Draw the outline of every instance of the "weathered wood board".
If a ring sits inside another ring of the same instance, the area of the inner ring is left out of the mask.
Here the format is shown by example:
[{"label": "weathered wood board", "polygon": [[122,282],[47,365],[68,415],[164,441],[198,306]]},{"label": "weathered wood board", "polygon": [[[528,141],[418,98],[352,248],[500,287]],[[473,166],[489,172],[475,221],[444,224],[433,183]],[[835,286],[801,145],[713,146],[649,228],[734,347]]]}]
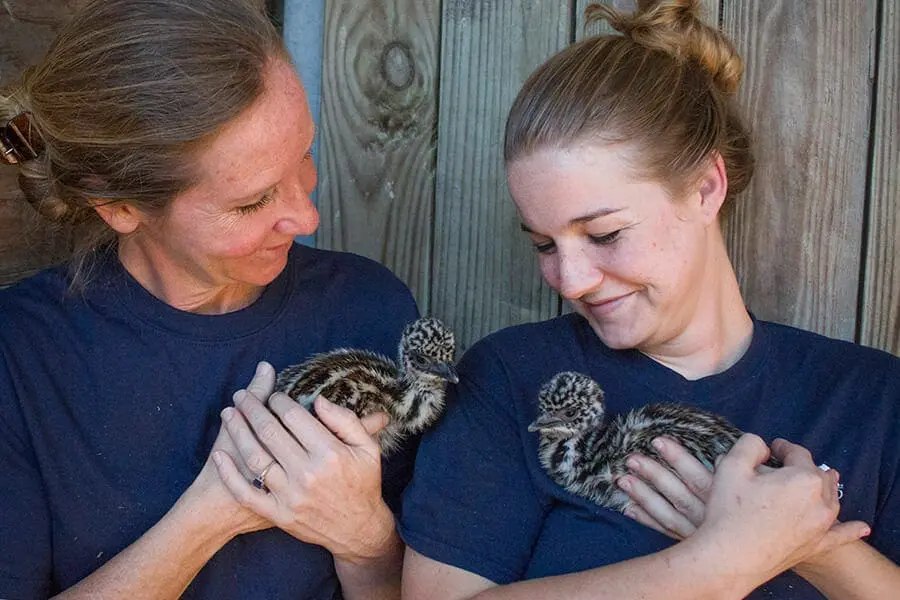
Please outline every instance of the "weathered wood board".
[{"label": "weathered wood board", "polygon": [[542,283],[530,243],[520,229],[520,222],[508,194],[501,155],[506,115],[522,83],[532,70],[570,41],[570,16],[567,3],[544,0],[521,2],[514,0],[483,2],[472,0],[446,0],[443,7],[442,48],[434,256],[431,312],[451,322],[464,347],[486,334],[506,325],[548,318],[558,314],[558,298]]},{"label": "weathered wood board", "polygon": [[322,218],[318,236],[318,246],[361,253],[385,264],[410,286],[423,312],[429,310],[428,285],[432,261],[435,153],[436,138],[439,2],[435,0],[380,0],[367,2],[327,2],[326,9],[322,103],[319,203]]},{"label": "weathered wood board", "polygon": [[894,0],[883,0],[882,21],[880,28],[878,75],[874,121],[870,192],[864,269],[865,283],[861,312],[860,342],[900,355],[900,7]]},{"label": "weathered wood board", "polygon": [[757,170],[750,188],[738,202],[726,227],[726,237],[748,306],[758,316],[849,340],[855,337],[859,284],[871,93],[871,43],[875,28],[876,0],[803,2],[759,0],[730,0],[724,4],[723,28],[734,40],[747,65],[740,97],[754,134],[758,158]]}]

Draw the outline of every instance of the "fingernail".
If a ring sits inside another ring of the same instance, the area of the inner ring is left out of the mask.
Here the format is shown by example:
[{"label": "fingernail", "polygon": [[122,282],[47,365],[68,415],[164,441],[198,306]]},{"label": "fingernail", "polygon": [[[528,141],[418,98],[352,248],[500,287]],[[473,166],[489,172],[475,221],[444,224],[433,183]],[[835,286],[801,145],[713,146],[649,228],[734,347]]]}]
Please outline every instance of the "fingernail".
[{"label": "fingernail", "polygon": [[665,447],[665,443],[663,439],[661,438],[657,438],[652,441],[652,445],[656,450],[661,452],[663,451]]},{"label": "fingernail", "polygon": [[230,408],[226,408],[221,412],[221,416],[223,420],[227,422],[232,420],[234,416],[233,411],[233,409],[229,407]]},{"label": "fingernail", "polygon": [[332,409],[333,405],[328,399],[323,396],[318,396],[318,410],[325,409],[326,411]]},{"label": "fingernail", "polygon": [[265,371],[266,366],[266,362],[259,362],[256,369],[256,374],[258,375]]},{"label": "fingernail", "polygon": [[630,490],[632,486],[631,481],[626,477],[620,477],[616,482],[618,487],[626,491]]},{"label": "fingernail", "polygon": [[236,405],[242,402],[246,395],[246,391],[242,389],[235,392],[232,397],[233,401]]},{"label": "fingernail", "polygon": [[868,526],[863,529],[862,537],[866,537],[870,535],[871,534],[871,530]]},{"label": "fingernail", "polygon": [[629,457],[626,461],[626,466],[630,469],[636,471],[640,470],[641,466],[641,462],[637,458],[633,457]]},{"label": "fingernail", "polygon": [[630,509],[625,509],[622,513],[627,517],[633,519],[635,518],[633,511]]},{"label": "fingernail", "polygon": [[220,452],[216,450],[213,454],[213,459],[214,463],[218,466],[222,464],[222,460],[223,460]]}]

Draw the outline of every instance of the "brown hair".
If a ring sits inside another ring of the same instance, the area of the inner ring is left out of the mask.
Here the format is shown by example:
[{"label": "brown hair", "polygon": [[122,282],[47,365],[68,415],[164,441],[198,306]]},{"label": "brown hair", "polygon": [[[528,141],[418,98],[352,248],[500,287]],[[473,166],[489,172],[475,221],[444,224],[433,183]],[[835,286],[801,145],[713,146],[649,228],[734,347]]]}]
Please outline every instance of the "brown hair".
[{"label": "brown hair", "polygon": [[743,64],[731,42],[717,29],[707,26],[699,18],[699,0],[642,0],[635,13],[627,16],[605,5],[590,5],[586,10],[587,21],[603,19],[623,35],[594,36],[573,45],[551,58],[529,77],[512,106],[507,122],[504,156],[507,163],[545,147],[565,147],[582,143],[623,144],[636,158],[637,173],[665,185],[672,195],[681,194],[695,179],[698,170],[715,150],[723,157],[729,181],[728,198],[747,188],[755,165],[749,136],[733,100],[742,76]]},{"label": "brown hair", "polygon": [[148,214],[160,213],[174,196],[192,186],[195,176],[192,159],[206,141],[262,94],[264,65],[272,58],[289,59],[278,32],[267,18],[259,0],[95,0],[86,5],[60,32],[42,63],[24,72],[20,85],[7,96],[0,95],[0,124],[27,110],[46,147],[37,158],[20,163],[19,182],[25,198],[46,218],[61,224],[77,224],[79,233],[72,261],[75,285],[83,283],[93,250],[115,243],[116,233],[105,224],[93,208],[96,203],[126,201]]}]

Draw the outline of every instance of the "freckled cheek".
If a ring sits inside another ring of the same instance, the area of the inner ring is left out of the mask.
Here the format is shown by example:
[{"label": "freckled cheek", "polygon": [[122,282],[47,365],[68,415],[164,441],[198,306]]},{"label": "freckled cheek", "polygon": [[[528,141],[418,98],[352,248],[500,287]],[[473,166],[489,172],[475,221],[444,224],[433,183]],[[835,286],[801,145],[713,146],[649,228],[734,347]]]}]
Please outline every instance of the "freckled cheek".
[{"label": "freckled cheek", "polygon": [[269,229],[256,225],[250,227],[236,227],[217,235],[213,253],[223,257],[233,258],[247,256],[256,252],[265,245]]},{"label": "freckled cheek", "polygon": [[555,290],[559,289],[560,275],[559,261],[555,258],[556,254],[551,256],[541,256],[539,260],[539,265],[542,276],[549,286]]}]

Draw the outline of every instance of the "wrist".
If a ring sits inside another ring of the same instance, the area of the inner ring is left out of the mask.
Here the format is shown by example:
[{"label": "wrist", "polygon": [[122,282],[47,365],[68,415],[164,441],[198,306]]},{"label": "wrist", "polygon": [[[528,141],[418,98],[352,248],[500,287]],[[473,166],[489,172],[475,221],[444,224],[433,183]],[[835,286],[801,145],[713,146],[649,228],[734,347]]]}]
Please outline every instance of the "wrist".
[{"label": "wrist", "polygon": [[403,560],[403,544],[397,533],[393,516],[389,509],[385,506],[383,511],[379,510],[380,515],[372,521],[374,525],[367,541],[354,554],[334,555],[335,570],[341,583],[345,598],[349,600],[383,598],[398,598],[400,594],[400,583]]},{"label": "wrist", "polygon": [[715,586],[709,598],[736,599],[743,599],[772,576],[747,560],[743,553],[734,555],[734,543],[727,539],[720,539],[714,535],[704,535],[705,531],[699,530],[694,535],[670,549],[680,553],[685,570],[698,569],[697,577]]},{"label": "wrist", "polygon": [[842,563],[848,561],[855,549],[857,549],[862,542],[857,542],[833,549],[827,552],[820,552],[795,565],[792,569],[797,575],[814,584],[818,581],[829,576],[839,569]]},{"label": "wrist", "polygon": [[334,553],[335,564],[363,566],[376,563],[399,552],[402,547],[396,528],[396,524],[393,514],[382,500],[372,518],[368,520],[361,532],[357,544],[346,552]]},{"label": "wrist", "polygon": [[220,548],[242,532],[240,525],[237,520],[228,517],[235,511],[235,506],[211,501],[210,494],[204,492],[196,483],[189,487],[173,506],[166,516],[179,528],[200,544],[209,545]]}]

